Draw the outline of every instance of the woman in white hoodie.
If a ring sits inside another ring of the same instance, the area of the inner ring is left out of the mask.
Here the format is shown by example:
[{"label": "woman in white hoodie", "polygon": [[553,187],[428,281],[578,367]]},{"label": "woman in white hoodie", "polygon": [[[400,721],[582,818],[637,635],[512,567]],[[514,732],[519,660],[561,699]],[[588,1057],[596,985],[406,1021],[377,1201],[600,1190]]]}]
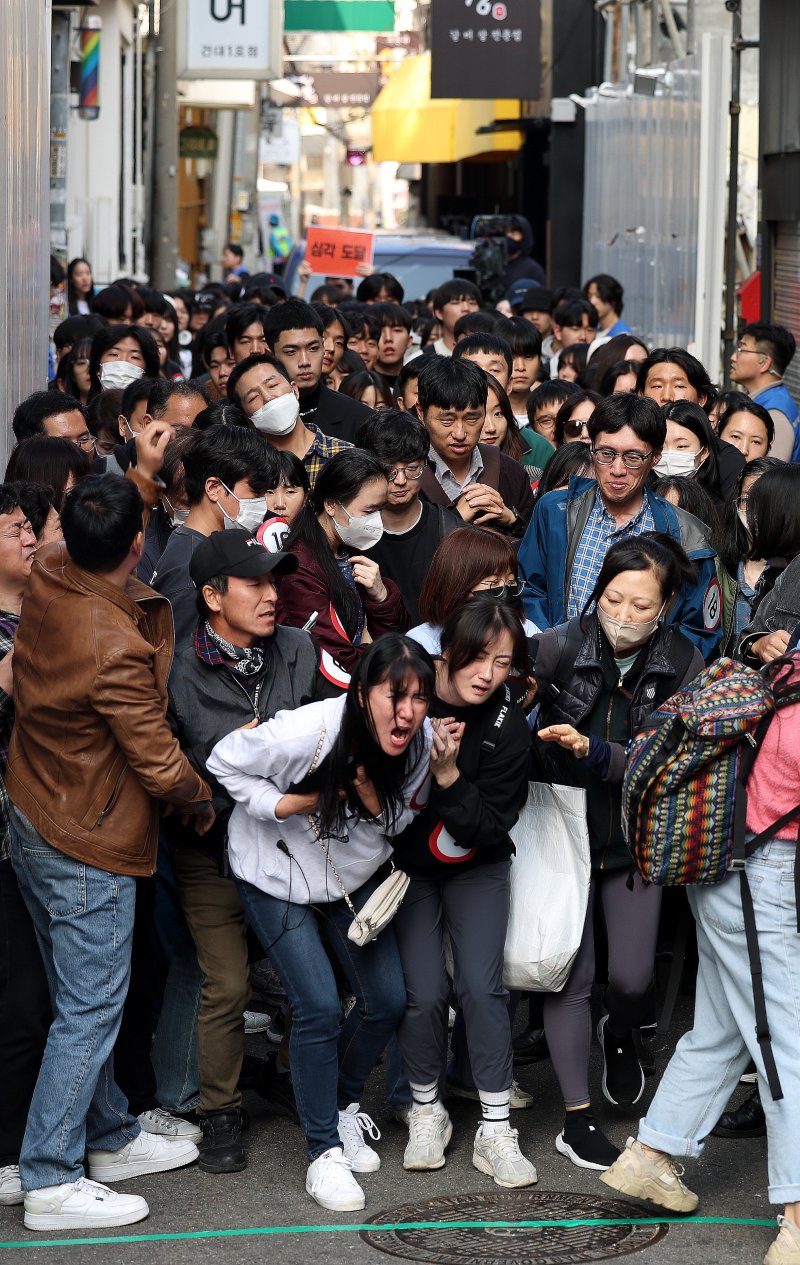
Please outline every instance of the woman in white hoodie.
[{"label": "woman in white hoodie", "polygon": [[[206,765],[237,803],[229,823],[229,859],[247,917],[282,980],[292,1006],[290,1061],[298,1114],[307,1140],[307,1191],[321,1206],[338,1212],[364,1208],[364,1193],[352,1174],[377,1170],[381,1160],[363,1137],[380,1138],[374,1123],[359,1107],[364,1085],[404,1013],[407,996],[392,926],[362,948],[346,938],[353,912],[361,908],[383,877],[391,853],[390,838],[401,832],[423,805],[428,792],[431,727],[426,718],[436,676],[428,652],[403,636],[388,634],[374,642],[356,664],[346,696],[279,713],[269,723],[232,732],[215,746]],[[342,1024],[338,990],[325,946],[336,954],[357,1001]]]}]

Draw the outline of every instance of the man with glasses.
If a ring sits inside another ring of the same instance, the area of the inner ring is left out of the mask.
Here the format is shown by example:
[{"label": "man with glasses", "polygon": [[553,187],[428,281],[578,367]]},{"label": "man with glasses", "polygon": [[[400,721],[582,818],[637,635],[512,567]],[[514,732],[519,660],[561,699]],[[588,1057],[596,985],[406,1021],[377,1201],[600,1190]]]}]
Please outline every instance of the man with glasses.
[{"label": "man with glasses", "polygon": [[30,395],[17,406],[12,419],[12,429],[17,442],[38,435],[56,438],[65,438],[74,443],[90,456],[94,456],[94,439],[88,428],[86,412],[80,401],[73,397],[57,391],[38,391]]},{"label": "man with glasses", "polygon": [[717,650],[721,632],[722,601],[708,529],[694,516],[675,507],[646,487],[647,476],[659,458],[666,437],[666,423],[658,406],[648,398],[616,393],[598,403],[589,425],[595,479],[572,479],[569,488],[549,493],[538,502],[519,552],[520,569],[526,580],[525,606],[530,619],[540,627],[553,627],[583,613],[608,549],[617,541],[627,536],[656,532],[667,533],[681,545],[694,564],[696,580],[684,583],[667,614],[671,623],[677,624],[709,660]]},{"label": "man with glasses", "polygon": [[387,499],[381,513],[384,531],[380,541],[363,553],[378,564],[382,576],[387,576],[398,585],[413,627],[420,622],[418,603],[419,595],[435,551],[441,539],[450,531],[462,524],[456,513],[447,507],[435,505],[420,498],[421,479],[427,463],[429,439],[425,428],[414,415],[400,410],[385,410],[373,414],[359,429],[356,436],[358,446],[372,452],[386,465],[389,484]]},{"label": "man with glasses", "polygon": [[744,328],[731,360],[731,380],[743,388],[753,400],[769,411],[775,424],[775,437],[770,447],[770,455],[783,460],[800,461],[800,410],[783,382],[783,375],[794,356],[796,348],[795,336],[785,327],[763,323],[752,323]]}]

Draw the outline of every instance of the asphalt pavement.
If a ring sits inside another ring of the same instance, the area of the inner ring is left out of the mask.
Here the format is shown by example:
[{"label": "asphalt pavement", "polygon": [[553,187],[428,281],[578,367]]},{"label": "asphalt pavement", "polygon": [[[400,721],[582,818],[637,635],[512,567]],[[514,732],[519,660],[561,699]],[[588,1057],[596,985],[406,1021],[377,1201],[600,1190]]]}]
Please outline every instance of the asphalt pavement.
[{"label": "asphalt pavement", "polygon": [[[480,1117],[477,1104],[455,1099],[448,1104],[455,1126],[445,1169],[431,1173],[406,1173],[401,1166],[407,1130],[387,1118],[382,1090],[382,1068],[371,1079],[363,1105],[382,1129],[380,1172],[360,1176],[368,1201],[363,1214],[334,1214],[321,1209],[305,1194],[303,1141],[296,1124],[268,1113],[262,1100],[250,1093],[245,1098],[251,1121],[246,1140],[250,1166],[240,1174],[212,1177],[194,1167],[130,1182],[129,1188],[149,1200],[150,1219],[125,1229],[77,1236],[75,1245],[63,1243],[64,1235],[35,1235],[22,1228],[22,1208],[0,1208],[0,1265],[141,1265],[219,1265],[219,1261],[249,1265],[269,1259],[288,1265],[335,1261],[356,1265],[390,1265],[391,1260],[457,1260],[460,1265],[536,1265],[591,1257],[559,1254],[540,1241],[514,1242],[508,1231],[472,1230],[448,1254],[441,1232],[436,1234],[438,1257],[420,1256],[418,1245],[408,1248],[409,1256],[388,1255],[363,1241],[358,1230],[299,1231],[297,1227],[358,1226],[406,1204],[467,1194],[500,1194],[498,1188],[471,1166],[471,1142]],[[772,1219],[777,1211],[766,1202],[766,1140],[733,1141],[711,1138],[702,1160],[687,1166],[687,1182],[701,1197],[698,1217]],[[533,1108],[511,1113],[525,1151],[538,1167],[539,1183],[531,1192],[563,1192],[607,1201],[612,1195],[593,1172],[578,1169],[555,1151],[553,1142],[563,1122],[558,1091],[550,1062],[518,1069],[518,1081],[536,1097]],[[760,1262],[778,1228],[715,1225],[688,1218],[636,1256],[651,1265],[745,1265]],[[595,1044],[591,1063],[596,1115],[607,1135],[620,1146],[635,1129],[640,1109],[625,1114],[605,1103],[600,1090],[601,1059]],[[683,999],[670,1041],[656,1038],[658,1070],[664,1067],[678,1034],[689,1022],[689,999]],[[522,1219],[538,1219],[543,1213],[519,1191],[512,1204]],[[91,1245],[80,1240],[112,1236],[124,1241]],[[653,1095],[659,1074],[648,1079],[644,1105]],[[219,1237],[193,1237],[206,1231],[234,1231]],[[505,1219],[509,1214],[500,1207],[485,1219]],[[145,1242],[125,1241],[138,1235],[157,1236]],[[632,1217],[647,1215],[630,1203]],[[259,1039],[249,1039],[249,1048],[256,1053]],[[268,1228],[277,1232],[267,1235],[249,1232]],[[32,1240],[49,1246],[26,1246]],[[160,1240],[161,1235],[188,1236]]]}]

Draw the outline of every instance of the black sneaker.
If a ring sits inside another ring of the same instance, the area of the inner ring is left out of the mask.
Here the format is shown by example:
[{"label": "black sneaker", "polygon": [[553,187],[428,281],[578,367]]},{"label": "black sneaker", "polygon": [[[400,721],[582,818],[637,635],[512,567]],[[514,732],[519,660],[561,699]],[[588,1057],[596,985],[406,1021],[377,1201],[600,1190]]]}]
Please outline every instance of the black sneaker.
[{"label": "black sneaker", "polygon": [[247,1166],[247,1157],[241,1140],[242,1126],[239,1110],[232,1110],[211,1112],[202,1117],[203,1138],[199,1150],[198,1166],[202,1171],[214,1174],[220,1174],[243,1171]]},{"label": "black sneaker", "polygon": [[654,1075],[656,1070],[655,1051],[656,1025],[649,1025],[637,1029],[633,1029],[631,1035],[635,1053],[642,1067],[643,1072],[646,1077]]},{"label": "black sneaker", "polygon": [[586,1111],[571,1111],[566,1113],[564,1128],[555,1140],[556,1149],[578,1167],[600,1171],[606,1171],[619,1156],[620,1152],[594,1123],[594,1117]]},{"label": "black sneaker", "polygon": [[608,1101],[617,1106],[627,1107],[636,1104],[643,1094],[645,1081],[643,1070],[635,1051],[632,1038],[630,1034],[622,1038],[615,1037],[608,1029],[608,1015],[604,1015],[599,1022],[597,1033],[604,1059],[602,1086],[603,1093]]}]

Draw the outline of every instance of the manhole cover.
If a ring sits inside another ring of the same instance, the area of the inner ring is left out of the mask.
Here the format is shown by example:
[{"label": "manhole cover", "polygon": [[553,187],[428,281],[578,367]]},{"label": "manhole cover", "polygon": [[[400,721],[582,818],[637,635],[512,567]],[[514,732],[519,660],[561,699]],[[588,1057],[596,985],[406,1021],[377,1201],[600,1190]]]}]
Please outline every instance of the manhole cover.
[{"label": "manhole cover", "polygon": [[[668,1225],[594,1225],[570,1227],[556,1226],[463,1227],[464,1222],[595,1220],[626,1220],[637,1213],[628,1203],[561,1192],[493,1191],[432,1199],[395,1208],[375,1219],[375,1228],[360,1232],[363,1240],[383,1252],[408,1261],[429,1262],[433,1265],[576,1265],[580,1262],[602,1260],[642,1250],[666,1235]],[[442,1222],[444,1229],[381,1229],[382,1225],[425,1222]]]}]

